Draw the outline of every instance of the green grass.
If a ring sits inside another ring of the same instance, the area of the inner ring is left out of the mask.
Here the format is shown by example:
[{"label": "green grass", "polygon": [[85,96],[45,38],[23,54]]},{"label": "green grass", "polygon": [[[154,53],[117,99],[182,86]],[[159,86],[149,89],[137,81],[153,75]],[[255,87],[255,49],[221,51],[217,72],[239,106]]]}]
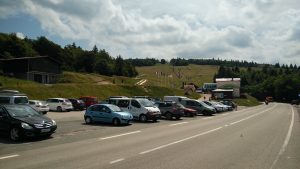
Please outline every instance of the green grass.
[{"label": "green grass", "polygon": [[[153,86],[163,86],[173,88],[179,88],[181,87],[183,82],[188,83],[193,83],[199,86],[201,86],[206,82],[213,82],[213,78],[214,74],[218,71],[218,66],[201,65],[197,65],[179,66],[174,67],[170,65],[166,64],[166,65],[159,64],[155,66],[139,67],[137,67],[137,71],[139,72],[139,78],[143,79],[147,79],[149,82],[146,84]],[[163,73],[163,76],[157,75],[156,72],[159,74]]]},{"label": "green grass", "polygon": [[249,95],[245,95],[245,98],[240,98],[234,99],[234,102],[238,104],[240,106],[256,106],[261,104],[257,99]]},{"label": "green grass", "polygon": [[[67,73],[69,83],[61,83],[50,85],[41,84],[39,83],[12,78],[0,76],[0,82],[1,88],[6,89],[19,90],[19,91],[28,95],[29,99],[37,99],[44,100],[48,98],[54,97],[77,98],[84,95],[88,95],[97,96],[101,100],[102,100],[110,96],[117,95],[132,96],[137,95],[142,96],[144,95],[162,98],[165,95],[184,95],[183,91],[179,89],[172,89],[164,87],[154,86],[145,87],[130,85],[109,84],[104,85],[100,85],[96,83],[100,78],[92,76],[80,74],[72,73]],[[116,77],[109,77],[106,79],[112,79]],[[128,78],[124,79],[132,83]],[[92,82],[85,82],[85,80],[89,80]]]},{"label": "green grass", "polygon": [[127,78],[129,77],[114,76],[110,77],[92,73],[93,74],[83,73],[67,72],[63,72],[63,74],[61,78],[60,79],[59,83],[86,83],[105,84],[113,84],[132,85],[139,81],[137,80],[139,79]]}]

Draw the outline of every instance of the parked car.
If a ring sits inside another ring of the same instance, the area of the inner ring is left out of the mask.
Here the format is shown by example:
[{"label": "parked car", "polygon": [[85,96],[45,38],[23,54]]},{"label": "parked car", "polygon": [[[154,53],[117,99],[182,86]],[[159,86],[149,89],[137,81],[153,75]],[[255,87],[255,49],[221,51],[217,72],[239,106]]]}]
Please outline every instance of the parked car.
[{"label": "parked car", "polygon": [[133,117],[130,113],[122,111],[119,107],[111,104],[95,104],[91,106],[87,108],[87,109],[84,116],[85,122],[88,124],[90,124],[94,122],[98,122],[111,123],[114,125],[127,124],[129,124]]},{"label": "parked car", "polygon": [[64,98],[49,98],[49,100],[48,98],[46,102],[49,106],[49,109],[52,111],[56,111],[60,112],[65,111],[69,111],[73,110],[73,108],[72,104],[68,99]]},{"label": "parked car", "polygon": [[180,105],[175,102],[160,102],[155,104],[160,110],[161,114],[162,117],[163,115],[166,119],[171,120],[172,120],[173,117],[177,119],[180,119],[184,114],[184,110]]},{"label": "parked car", "polygon": [[229,106],[233,109],[236,109],[237,108],[237,104],[235,103],[231,100],[221,100],[220,102],[225,105]]},{"label": "parked car", "polygon": [[217,112],[223,112],[228,110],[228,107],[224,105],[219,103],[220,102],[208,101],[203,101],[204,103],[210,106],[215,108]]},{"label": "parked car", "polygon": [[180,103],[184,106],[188,108],[190,108],[196,110],[198,114],[208,115],[212,115],[212,114],[216,113],[216,112],[215,108],[212,107],[208,105],[201,101],[192,99],[182,99]]},{"label": "parked car", "polygon": [[28,101],[28,97],[24,94],[14,90],[3,90],[1,91],[0,92],[0,104],[26,104],[30,103]]},{"label": "parked car", "polygon": [[151,120],[155,122],[159,117],[160,119],[161,114],[160,110],[150,101],[147,99],[143,99],[125,98],[113,98],[108,100],[109,103],[112,104],[116,105],[122,109],[120,110],[127,111],[132,114],[134,119],[139,120],[142,122],[147,122],[145,121]]},{"label": "parked car", "polygon": [[79,99],[69,98],[68,100],[72,103],[73,109],[74,110],[84,110],[86,106],[85,105],[84,101]]},{"label": "parked car", "polygon": [[177,103],[179,103],[183,100],[186,99],[190,99],[184,96],[164,96],[163,102],[164,101],[173,101]]},{"label": "parked car", "polygon": [[94,96],[81,96],[79,99],[84,101],[86,107],[88,107],[95,104],[98,104],[98,98]]},{"label": "parked car", "polygon": [[54,133],[57,128],[56,122],[53,120],[39,113],[29,105],[6,104],[2,105],[0,105],[0,132],[4,134],[8,134],[10,139],[14,141],[17,141],[25,137],[32,137],[42,135],[49,136],[53,133]]},{"label": "parked car", "polygon": [[[180,103],[175,103],[182,108],[180,109],[183,109],[184,115],[184,116],[189,117],[194,117],[198,115],[196,114],[198,114],[196,110],[189,108],[188,108],[184,106]],[[171,103],[174,101],[164,101],[167,102],[171,102]]]},{"label": "parked car", "polygon": [[43,114],[46,114],[49,110],[49,105],[42,101],[38,100],[29,100],[29,105],[30,105],[39,112]]}]

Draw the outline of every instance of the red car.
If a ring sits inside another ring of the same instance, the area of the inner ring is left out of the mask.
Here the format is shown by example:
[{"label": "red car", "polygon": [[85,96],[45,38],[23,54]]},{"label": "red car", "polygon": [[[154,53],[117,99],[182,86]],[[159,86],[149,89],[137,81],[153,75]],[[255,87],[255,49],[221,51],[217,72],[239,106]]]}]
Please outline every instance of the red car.
[{"label": "red car", "polygon": [[86,107],[89,107],[90,106],[98,103],[98,98],[94,96],[81,96],[79,99],[83,101],[84,101]]}]

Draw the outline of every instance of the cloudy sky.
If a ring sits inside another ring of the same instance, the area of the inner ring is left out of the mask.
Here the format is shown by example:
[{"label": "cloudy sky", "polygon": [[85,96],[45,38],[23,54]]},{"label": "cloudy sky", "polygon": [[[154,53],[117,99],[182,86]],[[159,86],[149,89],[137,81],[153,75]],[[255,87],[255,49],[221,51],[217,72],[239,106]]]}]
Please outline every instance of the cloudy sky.
[{"label": "cloudy sky", "polygon": [[8,0],[0,0],[0,32],[18,32],[19,37],[26,36],[33,38],[40,36],[45,36],[56,43],[60,44],[62,47],[73,42],[82,47],[89,50],[95,45],[102,49],[106,49],[112,56],[120,55],[126,58],[142,58],[149,57],[170,59],[178,57],[185,58],[208,58],[235,59],[260,62],[261,63],[274,63],[278,62],[287,64],[294,63],[300,65],[300,3],[295,0],[179,0],[18,0],[14,1]]}]

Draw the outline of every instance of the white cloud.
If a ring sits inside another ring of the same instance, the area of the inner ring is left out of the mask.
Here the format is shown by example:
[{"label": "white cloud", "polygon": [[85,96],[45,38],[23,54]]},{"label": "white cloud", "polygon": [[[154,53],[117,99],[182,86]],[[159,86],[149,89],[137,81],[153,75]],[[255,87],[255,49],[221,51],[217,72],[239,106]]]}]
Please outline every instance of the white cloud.
[{"label": "white cloud", "polygon": [[19,32],[17,32],[16,35],[18,38],[23,39],[25,38],[24,34]]},{"label": "white cloud", "polygon": [[88,41],[90,47],[96,44],[99,48],[104,48],[115,56],[120,54],[124,57],[153,57],[162,58],[187,57],[191,58],[204,57],[210,57],[232,59],[253,60],[259,62],[270,62],[295,63],[300,64],[299,52],[300,40],[300,11],[296,0],[227,0],[223,1],[213,0],[208,1],[202,0],[189,0],[185,1],[173,0],[156,0],[150,1],[128,0],[91,0],[87,1],[61,0],[29,0],[22,3],[11,1],[0,1],[0,10],[3,18],[23,12],[36,18],[41,24],[42,28],[51,34],[67,39]]}]

